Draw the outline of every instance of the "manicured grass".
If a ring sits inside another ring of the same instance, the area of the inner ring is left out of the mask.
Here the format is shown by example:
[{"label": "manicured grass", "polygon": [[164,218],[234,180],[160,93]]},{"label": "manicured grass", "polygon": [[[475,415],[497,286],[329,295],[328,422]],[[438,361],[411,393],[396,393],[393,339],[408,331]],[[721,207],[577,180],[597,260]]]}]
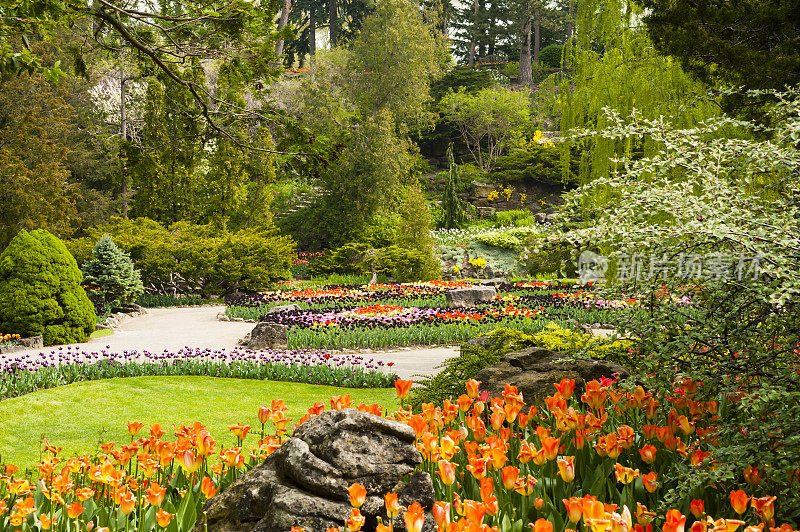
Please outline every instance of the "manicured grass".
[{"label": "manicured grass", "polygon": [[100,330],[96,330],[90,334],[90,339],[100,338],[108,336],[110,336],[114,333],[112,329],[101,329]]},{"label": "manicured grass", "polygon": [[[220,444],[229,447],[236,441],[227,429],[229,424],[242,423],[251,425],[254,432],[261,429],[256,415],[260,404],[270,405],[273,399],[283,399],[288,409],[287,415],[296,421],[317,401],[323,402],[329,410],[331,396],[350,394],[355,408],[360,402],[381,404],[385,412],[393,412],[399,406],[394,389],[357,389],[268,381],[189,376],[185,377],[139,377],[83,382],[57,388],[44,390],[0,402],[0,451],[4,463],[14,463],[22,469],[33,467],[40,457],[42,435],[55,445],[64,447],[61,457],[98,451],[100,442],[113,441],[123,443],[130,442],[126,422],[141,421],[146,427],[139,436],[145,435],[150,424],[158,422],[169,434],[172,424],[203,422]],[[255,443],[256,437],[252,435],[245,440],[245,447]]]}]

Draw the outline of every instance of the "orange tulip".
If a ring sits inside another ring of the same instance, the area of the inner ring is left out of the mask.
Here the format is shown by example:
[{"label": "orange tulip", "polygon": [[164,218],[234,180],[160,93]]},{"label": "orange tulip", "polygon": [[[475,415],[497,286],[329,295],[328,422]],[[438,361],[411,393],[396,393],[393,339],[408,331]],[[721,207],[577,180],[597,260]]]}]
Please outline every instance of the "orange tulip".
[{"label": "orange tulip", "polygon": [[42,529],[45,530],[50,530],[52,526],[52,520],[46,513],[42,513],[39,517],[39,523]]},{"label": "orange tulip", "polygon": [[554,385],[564,400],[569,400],[573,394],[575,386],[575,379],[570,379],[564,378],[559,383]]},{"label": "orange tulip", "polygon": [[568,500],[563,498],[562,500],[567,510],[568,514],[568,518],[570,522],[575,523],[579,522],[581,517],[582,509],[581,499],[576,497],[572,497]]},{"label": "orange tulip", "polygon": [[447,526],[450,522],[450,512],[451,504],[443,501],[438,501],[433,504],[432,513],[435,521],[440,531],[446,530]]},{"label": "orange tulip", "polygon": [[210,477],[203,477],[201,484],[201,491],[206,498],[209,499],[213,498],[216,494],[218,490],[213,481]]},{"label": "orange tulip", "polygon": [[477,398],[479,389],[481,382],[474,379],[469,379],[466,383],[467,396],[473,399]]},{"label": "orange tulip", "polygon": [[560,443],[560,438],[546,437],[541,441],[545,456],[546,460],[551,460],[555,459],[558,454],[558,450]]},{"label": "orange tulip", "polygon": [[643,461],[647,464],[652,464],[655,462],[657,449],[656,447],[650,444],[645,444],[639,451],[641,457]]},{"label": "orange tulip", "polygon": [[638,469],[633,469],[623,466],[619,463],[615,463],[614,468],[617,481],[623,484],[629,484],[641,475]]},{"label": "orange tulip", "polygon": [[700,519],[705,512],[704,507],[704,500],[692,500],[690,504],[690,510],[696,519]]},{"label": "orange tulip", "polygon": [[753,497],[751,500],[752,506],[757,514],[764,522],[768,522],[773,518],[774,512],[774,503],[777,497],[771,496],[764,496],[766,497],[757,498]]},{"label": "orange tulip", "polygon": [[686,520],[686,516],[676,509],[670,509],[666,515],[666,520],[662,527],[663,532],[684,532],[684,529]]},{"label": "orange tulip", "polygon": [[266,424],[269,419],[272,410],[265,405],[260,405],[258,412],[258,417],[259,421],[262,425]]},{"label": "orange tulip", "polygon": [[471,500],[465,500],[463,504],[466,520],[470,523],[479,526],[483,521],[485,510],[483,503]]},{"label": "orange tulip", "polygon": [[394,383],[395,385],[396,393],[399,399],[403,400],[407,397],[413,382],[412,380],[397,379]]},{"label": "orange tulip", "polygon": [[534,506],[536,510],[540,510],[542,509],[544,505],[544,501],[541,497],[537,497],[534,502]]},{"label": "orange tulip", "polygon": [[129,433],[131,436],[135,436],[140,432],[144,425],[142,423],[138,422],[134,421],[136,422],[128,422],[127,425]]},{"label": "orange tulip", "polygon": [[743,514],[746,511],[749,498],[746,493],[742,490],[730,491],[730,498],[731,504],[735,512],[739,514]]},{"label": "orange tulip", "polygon": [[[74,501],[71,505],[67,506],[67,513],[70,518],[74,519],[82,515],[84,511],[84,507],[82,505],[79,501]],[[125,512],[128,513],[130,512]]]},{"label": "orange tulip", "polygon": [[95,490],[89,487],[84,487],[76,490],[75,494],[79,501],[83,502],[94,496]]},{"label": "orange tulip", "polygon": [[762,478],[761,470],[748,465],[744,470],[743,473],[746,482],[751,485],[755,486],[761,483],[763,479]]},{"label": "orange tulip", "polygon": [[153,482],[148,488],[145,492],[149,503],[153,506],[159,506],[163,501],[166,492],[166,488],[159,486],[158,482]]},{"label": "orange tulip", "polygon": [[469,462],[467,468],[472,474],[476,479],[480,479],[484,477],[486,473],[486,469],[487,459],[481,458],[474,456],[470,456],[468,460]]},{"label": "orange tulip", "polygon": [[159,526],[163,528],[167,527],[173,518],[175,514],[170,513],[160,508],[156,514],[156,519]]},{"label": "orange tulip", "polygon": [[345,408],[349,408],[351,406],[352,400],[349,395],[343,395],[341,396],[332,396],[330,400],[331,406],[333,410],[339,411]]},{"label": "orange tulip", "polygon": [[251,427],[250,425],[246,425],[237,423],[238,424],[230,425],[228,426],[228,430],[236,436],[240,440],[245,439]]},{"label": "orange tulip", "polygon": [[120,497],[120,508],[125,515],[130,514],[133,510],[136,504],[137,500],[135,496],[130,491],[126,490]]},{"label": "orange tulip", "polygon": [[581,400],[593,409],[597,410],[603,407],[604,404],[607,397],[606,387],[602,386],[597,380],[592,380],[586,384],[586,392],[581,396]]},{"label": "orange tulip", "polygon": [[575,477],[575,464],[574,466],[575,456],[568,456],[566,457],[557,459],[557,464],[559,471],[559,473],[563,481],[569,483],[573,481]]},{"label": "orange tulip", "polygon": [[502,482],[506,490],[512,490],[515,486],[519,476],[519,469],[516,467],[510,465],[506,465],[501,471],[501,476]]},{"label": "orange tulip", "polygon": [[651,472],[642,476],[642,481],[646,490],[650,493],[654,493],[658,486],[657,481],[657,472]]},{"label": "orange tulip", "polygon": [[533,532],[553,532],[553,524],[548,520],[543,518],[539,518],[535,523],[529,523],[533,530]]},{"label": "orange tulip", "polygon": [[365,487],[359,483],[355,483],[347,487],[351,505],[356,508],[360,508],[364,502],[367,494]]},{"label": "orange tulip", "polygon": [[489,497],[493,495],[494,488],[493,481],[493,477],[485,477],[480,479],[479,484],[479,492],[481,500],[485,501]]},{"label": "orange tulip", "polygon": [[190,450],[184,450],[176,453],[176,458],[183,469],[189,474],[196,472],[200,468],[201,462],[195,455],[194,451]]},{"label": "orange tulip", "polygon": [[455,480],[455,468],[454,464],[447,460],[438,460],[438,469],[437,473],[441,476],[442,481],[445,485],[449,486],[453,484]]},{"label": "orange tulip", "polygon": [[350,532],[356,532],[360,530],[363,526],[365,522],[365,518],[360,512],[359,508],[352,508],[350,517],[345,521],[345,525]]},{"label": "orange tulip", "polygon": [[642,526],[647,526],[652,520],[656,515],[654,512],[649,512],[646,506],[642,505],[641,503],[637,502],[637,508],[635,514],[636,519],[638,524]]},{"label": "orange tulip", "polygon": [[385,502],[385,506],[387,511],[387,516],[392,519],[399,514],[400,510],[405,508],[399,504],[398,495],[395,493],[389,492],[384,495]]},{"label": "orange tulip", "polygon": [[425,515],[423,510],[419,502],[413,502],[404,515],[404,519],[407,531],[410,532],[421,532],[424,525]]}]

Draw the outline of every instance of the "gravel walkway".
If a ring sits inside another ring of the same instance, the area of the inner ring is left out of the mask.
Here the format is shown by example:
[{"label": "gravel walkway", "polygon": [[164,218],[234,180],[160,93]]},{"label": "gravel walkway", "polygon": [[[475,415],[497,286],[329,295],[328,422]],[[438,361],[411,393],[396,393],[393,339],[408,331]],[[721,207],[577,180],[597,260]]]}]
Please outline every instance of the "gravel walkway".
[{"label": "gravel walkway", "polygon": [[[223,306],[205,306],[207,307],[149,309],[146,315],[125,320],[115,331],[113,335],[90,340],[82,344],[73,344],[82,350],[90,352],[104,349],[114,352],[147,350],[159,354],[162,350],[174,351],[184,347],[195,347],[216,349],[236,347],[237,342],[255,326],[251,323],[217,321],[216,315],[223,310]],[[458,347],[432,347],[428,348],[405,348],[396,350],[364,353],[365,357],[373,357],[386,363],[393,362],[392,369],[402,378],[411,378],[415,375],[437,373],[436,366],[446,359],[456,355]],[[23,351],[1,356],[14,358],[27,353],[50,352],[59,348],[48,347],[43,350],[39,349]]]}]

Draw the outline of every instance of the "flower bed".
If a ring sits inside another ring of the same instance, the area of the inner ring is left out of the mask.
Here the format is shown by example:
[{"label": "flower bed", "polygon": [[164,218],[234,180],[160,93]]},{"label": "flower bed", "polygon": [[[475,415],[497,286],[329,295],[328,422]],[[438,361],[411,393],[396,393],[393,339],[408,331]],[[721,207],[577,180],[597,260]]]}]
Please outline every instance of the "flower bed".
[{"label": "flower bed", "polygon": [[297,382],[357,388],[378,387],[390,387],[396,377],[390,370],[391,365],[355,354],[335,355],[315,350],[284,351],[235,349],[229,351],[224,349],[216,350],[184,347],[176,352],[151,353],[147,351],[126,351],[119,353],[105,351],[89,352],[68,346],[48,353],[30,354],[14,359],[4,359],[0,365],[0,398],[14,397],[40,389],[49,388],[81,381],[126,377],[172,375],[192,375]]},{"label": "flower bed", "polygon": [[[790,524],[775,529],[776,498],[759,492],[760,472],[755,465],[722,486],[710,486],[701,493],[684,494],[672,492],[681,476],[697,469],[714,467],[714,449],[719,445],[713,429],[717,414],[725,411],[724,401],[695,401],[698,384],[683,380],[672,397],[655,397],[641,388],[623,389],[609,379],[589,382],[581,398],[573,394],[575,383],[565,378],[541,408],[527,405],[512,385],[497,399],[478,394],[478,382],[467,382],[467,393],[454,402],[426,405],[418,415],[402,409],[389,416],[413,427],[424,462],[418,468],[432,473],[437,501],[431,509],[439,531],[522,531],[548,532],[581,529],[594,532],[645,532],[659,526],[664,532],[732,532],[746,525],[745,532],[760,532],[767,529],[791,532]],[[0,521],[4,530],[150,531],[165,529],[177,532],[192,530],[204,503],[278,448],[290,429],[326,409],[322,403],[315,403],[295,425],[281,400],[259,409],[257,425],[230,425],[230,447],[215,439],[201,423],[173,428],[174,441],[160,425],[153,425],[137,440],[145,425],[137,421],[127,424],[132,440],[127,444],[105,443],[94,457],[60,458],[60,449],[46,440],[37,478],[23,478],[12,464],[3,466],[0,487]],[[390,516],[402,512],[409,531],[420,532],[423,510],[417,502],[404,509],[388,495],[385,503]],[[353,511],[343,526],[355,532],[365,524],[358,509],[366,493],[361,485],[349,488]],[[349,396],[331,397],[331,409],[351,407]],[[407,395],[411,382],[399,380],[394,383],[401,399]],[[379,406],[361,404],[358,408],[382,416]],[[392,530],[389,526],[379,525],[378,530]]]}]

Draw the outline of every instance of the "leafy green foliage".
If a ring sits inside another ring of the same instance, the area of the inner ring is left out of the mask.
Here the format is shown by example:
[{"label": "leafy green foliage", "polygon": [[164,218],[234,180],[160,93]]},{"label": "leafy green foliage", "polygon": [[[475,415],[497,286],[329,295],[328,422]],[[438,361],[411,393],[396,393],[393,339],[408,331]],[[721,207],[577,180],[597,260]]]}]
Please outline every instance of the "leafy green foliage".
[{"label": "leafy green foliage", "polygon": [[493,182],[508,184],[518,181],[534,182],[557,185],[572,185],[577,184],[579,171],[580,157],[576,149],[569,151],[568,171],[564,170],[563,151],[552,146],[540,145],[535,142],[523,142],[518,146],[510,149],[508,154],[497,157],[495,164],[487,176]]},{"label": "leafy green foliage", "polygon": [[139,272],[134,269],[130,256],[118,248],[110,236],[104,235],[97,243],[92,253],[93,258],[84,263],[81,269],[83,274],[83,286],[88,292],[90,299],[104,311],[116,305],[126,305],[132,303],[144,290]]},{"label": "leafy green foliage", "polygon": [[295,245],[291,238],[280,235],[274,225],[235,231],[220,228],[212,224],[200,225],[185,221],[177,222],[168,228],[146,217],[129,220],[118,219],[87,230],[88,236],[70,241],[69,246],[79,258],[88,258],[92,243],[105,233],[111,235],[119,247],[129,253],[148,288],[163,293],[177,291],[181,293],[194,293],[198,290],[204,294],[225,293],[236,289],[261,290],[278,280],[291,278],[290,267]]},{"label": "leafy green foliage", "polygon": [[511,140],[520,137],[529,120],[529,102],[524,94],[500,88],[487,88],[472,94],[463,89],[445,95],[440,102],[440,109],[445,119],[455,124],[463,140],[478,166],[485,171],[490,171],[494,166],[498,157],[505,152]]},{"label": "leafy green foliage", "polygon": [[[796,417],[783,416],[779,433],[772,422],[781,397],[790,398],[796,390],[800,320],[796,302],[800,289],[797,273],[798,223],[800,216],[797,143],[800,135],[800,103],[796,89],[787,94],[769,94],[778,103],[768,112],[775,127],[769,131],[755,124],[724,117],[707,121],[687,130],[680,121],[648,120],[637,113],[625,119],[612,112],[606,118],[613,127],[599,134],[609,139],[651,136],[661,149],[651,157],[621,160],[623,170],[567,194],[567,216],[587,217],[593,224],[551,238],[587,242],[614,253],[618,259],[636,254],[652,265],[650,256],[675,267],[681,257],[698,255],[703,265],[702,273],[689,278],[668,267],[661,275],[618,278],[608,295],[614,298],[634,290],[645,303],[643,312],[621,314],[623,329],[637,339],[636,349],[643,354],[640,370],[650,388],[671,395],[676,381],[686,378],[703,383],[701,400],[722,396],[730,399],[717,429],[727,436],[713,452],[725,454],[732,461],[723,469],[705,468],[686,477],[676,498],[690,493],[695,486],[716,484],[724,491],[746,486],[741,473],[748,464],[769,472],[769,486],[758,487],[788,493],[792,488],[785,464],[798,462],[799,454],[783,442],[792,442],[800,430]],[[587,209],[589,199],[595,198],[598,185],[612,191],[615,201]],[[775,517],[779,520],[800,515],[798,506],[790,496]],[[671,300],[685,296],[691,301],[691,314]],[[721,260],[721,274],[715,275],[713,263]],[[753,259],[760,257],[760,265],[753,268]],[[735,270],[744,258],[744,269]]]},{"label": "leafy green foliage", "polygon": [[439,79],[431,84],[431,95],[436,102],[440,101],[446,95],[451,92],[457,92],[463,89],[466,93],[475,94],[484,89],[491,88],[494,84],[490,72],[487,70],[474,69],[463,67],[456,67],[448,72]]},{"label": "leafy green foliage", "polygon": [[539,56],[541,65],[543,68],[556,69],[562,67],[563,46],[558,44],[551,44],[540,50],[540,54]]},{"label": "leafy green foliage", "polygon": [[710,85],[719,82],[749,89],[781,89],[800,83],[800,49],[797,44],[800,34],[800,7],[795,1],[785,0],[766,3],[758,0],[748,0],[735,2],[713,1],[701,5],[687,0],[637,0],[640,4],[648,8],[644,21],[655,47],[660,53],[678,58],[683,68]]},{"label": "leafy green foliage", "polygon": [[495,218],[499,226],[511,226],[524,227],[533,226],[537,223],[536,219],[530,211],[523,209],[515,210],[501,211],[495,212]]},{"label": "leafy green foliage", "polygon": [[463,205],[461,200],[456,194],[456,185],[459,181],[458,168],[453,158],[452,145],[450,145],[447,152],[449,168],[446,187],[442,199],[442,204],[443,214],[441,226],[446,229],[457,229],[461,227],[465,220],[465,215]]},{"label": "leafy green foliage", "polygon": [[25,336],[43,335],[45,345],[81,342],[86,340],[95,327],[95,309],[81,286],[81,273],[75,260],[60,240],[45,230],[38,229],[30,232],[20,231],[0,256],[0,330],[13,332]]}]

